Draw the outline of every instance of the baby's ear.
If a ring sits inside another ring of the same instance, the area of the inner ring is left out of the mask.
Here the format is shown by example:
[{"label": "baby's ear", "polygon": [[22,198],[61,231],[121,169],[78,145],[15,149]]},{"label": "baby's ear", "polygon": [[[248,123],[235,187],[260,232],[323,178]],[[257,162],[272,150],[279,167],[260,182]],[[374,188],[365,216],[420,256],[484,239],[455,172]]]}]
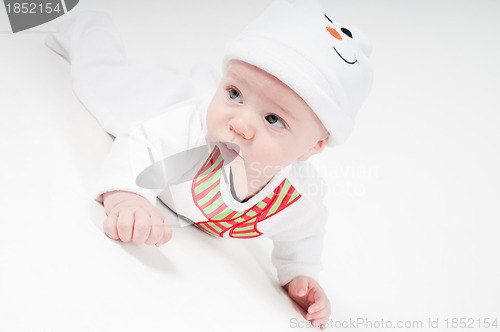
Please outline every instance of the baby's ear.
[{"label": "baby's ear", "polygon": [[299,160],[304,161],[306,160],[313,155],[319,153],[324,150],[324,149],[327,145],[328,139],[329,139],[329,135],[326,137],[316,142],[317,143],[306,152],[298,158]]}]

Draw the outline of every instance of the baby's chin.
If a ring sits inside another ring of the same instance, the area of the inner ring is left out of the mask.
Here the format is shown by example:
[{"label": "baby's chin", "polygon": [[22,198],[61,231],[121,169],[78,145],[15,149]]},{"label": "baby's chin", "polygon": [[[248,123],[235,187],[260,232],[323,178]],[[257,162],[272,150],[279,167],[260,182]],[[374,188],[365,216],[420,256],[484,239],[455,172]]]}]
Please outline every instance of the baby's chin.
[{"label": "baby's chin", "polygon": [[249,176],[253,177],[257,177],[269,179],[273,177],[277,174],[283,169],[289,165],[272,165],[266,164],[262,162],[250,161],[247,160],[246,166],[248,169]]}]

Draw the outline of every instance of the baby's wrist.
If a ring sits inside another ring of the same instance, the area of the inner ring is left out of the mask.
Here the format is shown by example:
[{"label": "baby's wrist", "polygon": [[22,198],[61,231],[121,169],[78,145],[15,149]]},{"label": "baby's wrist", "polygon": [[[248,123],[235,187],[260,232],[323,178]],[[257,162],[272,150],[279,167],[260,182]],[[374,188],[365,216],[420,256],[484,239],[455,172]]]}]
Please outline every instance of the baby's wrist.
[{"label": "baby's wrist", "polygon": [[136,200],[142,202],[148,200],[142,196],[131,192],[125,191],[109,191],[111,192],[106,192],[102,194],[103,199],[103,203],[105,210],[106,214],[109,215],[109,213],[115,206],[124,201]]}]

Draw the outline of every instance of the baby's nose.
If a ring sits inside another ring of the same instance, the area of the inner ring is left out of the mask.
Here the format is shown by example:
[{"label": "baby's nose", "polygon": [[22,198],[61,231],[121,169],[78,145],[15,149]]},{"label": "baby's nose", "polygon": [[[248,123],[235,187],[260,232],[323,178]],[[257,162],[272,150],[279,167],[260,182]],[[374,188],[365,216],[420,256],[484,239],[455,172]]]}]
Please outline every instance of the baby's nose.
[{"label": "baby's nose", "polygon": [[255,133],[255,130],[248,120],[241,117],[240,117],[232,119],[229,123],[229,129],[235,133],[235,134],[240,136],[243,138],[248,140],[253,138]]},{"label": "baby's nose", "polygon": [[329,33],[334,37],[339,40],[342,40],[342,38],[339,32],[333,28],[329,26],[326,27],[326,28]]}]

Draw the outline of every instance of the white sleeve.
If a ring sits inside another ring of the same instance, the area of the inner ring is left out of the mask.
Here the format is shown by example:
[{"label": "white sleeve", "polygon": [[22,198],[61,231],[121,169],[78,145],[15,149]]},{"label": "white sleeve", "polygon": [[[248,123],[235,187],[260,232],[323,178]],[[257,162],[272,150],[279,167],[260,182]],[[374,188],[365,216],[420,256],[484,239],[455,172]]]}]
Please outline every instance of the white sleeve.
[{"label": "white sleeve", "polygon": [[[206,147],[207,143],[206,138],[204,103],[205,98],[192,100],[178,105],[159,116],[146,121],[135,127],[128,133],[116,137],[109,154],[105,161],[93,195],[96,200],[102,203],[102,193],[117,190],[133,192],[147,198],[152,204],[156,206],[156,198],[163,190],[169,176],[160,162],[170,156],[190,151],[198,147]],[[151,185],[145,186],[138,184],[138,177],[150,168],[153,164],[161,166],[153,173],[148,173],[149,178],[147,182]],[[181,170],[188,167],[181,162],[175,167]]]},{"label": "white sleeve", "polygon": [[141,64],[127,58],[122,40],[110,17],[105,13],[90,11],[84,11],[62,22],[58,27],[55,33],[48,35],[45,41],[46,45],[71,63],[71,77],[74,90],[79,99],[105,130],[113,136],[130,131],[133,126],[157,115],[160,110],[190,98],[196,89],[196,85],[192,79],[186,76],[176,74],[164,68]]},{"label": "white sleeve", "polygon": [[272,261],[277,270],[278,278],[280,284],[285,285],[295,277],[301,275],[307,276],[317,280],[319,272],[322,268],[321,259],[323,247],[323,239],[325,231],[324,227],[327,219],[327,210],[323,204],[316,204],[315,208],[307,208],[301,207],[302,213],[295,214],[294,218],[300,218],[300,222],[294,222],[292,226],[285,230],[271,237],[274,245],[272,256]]}]

